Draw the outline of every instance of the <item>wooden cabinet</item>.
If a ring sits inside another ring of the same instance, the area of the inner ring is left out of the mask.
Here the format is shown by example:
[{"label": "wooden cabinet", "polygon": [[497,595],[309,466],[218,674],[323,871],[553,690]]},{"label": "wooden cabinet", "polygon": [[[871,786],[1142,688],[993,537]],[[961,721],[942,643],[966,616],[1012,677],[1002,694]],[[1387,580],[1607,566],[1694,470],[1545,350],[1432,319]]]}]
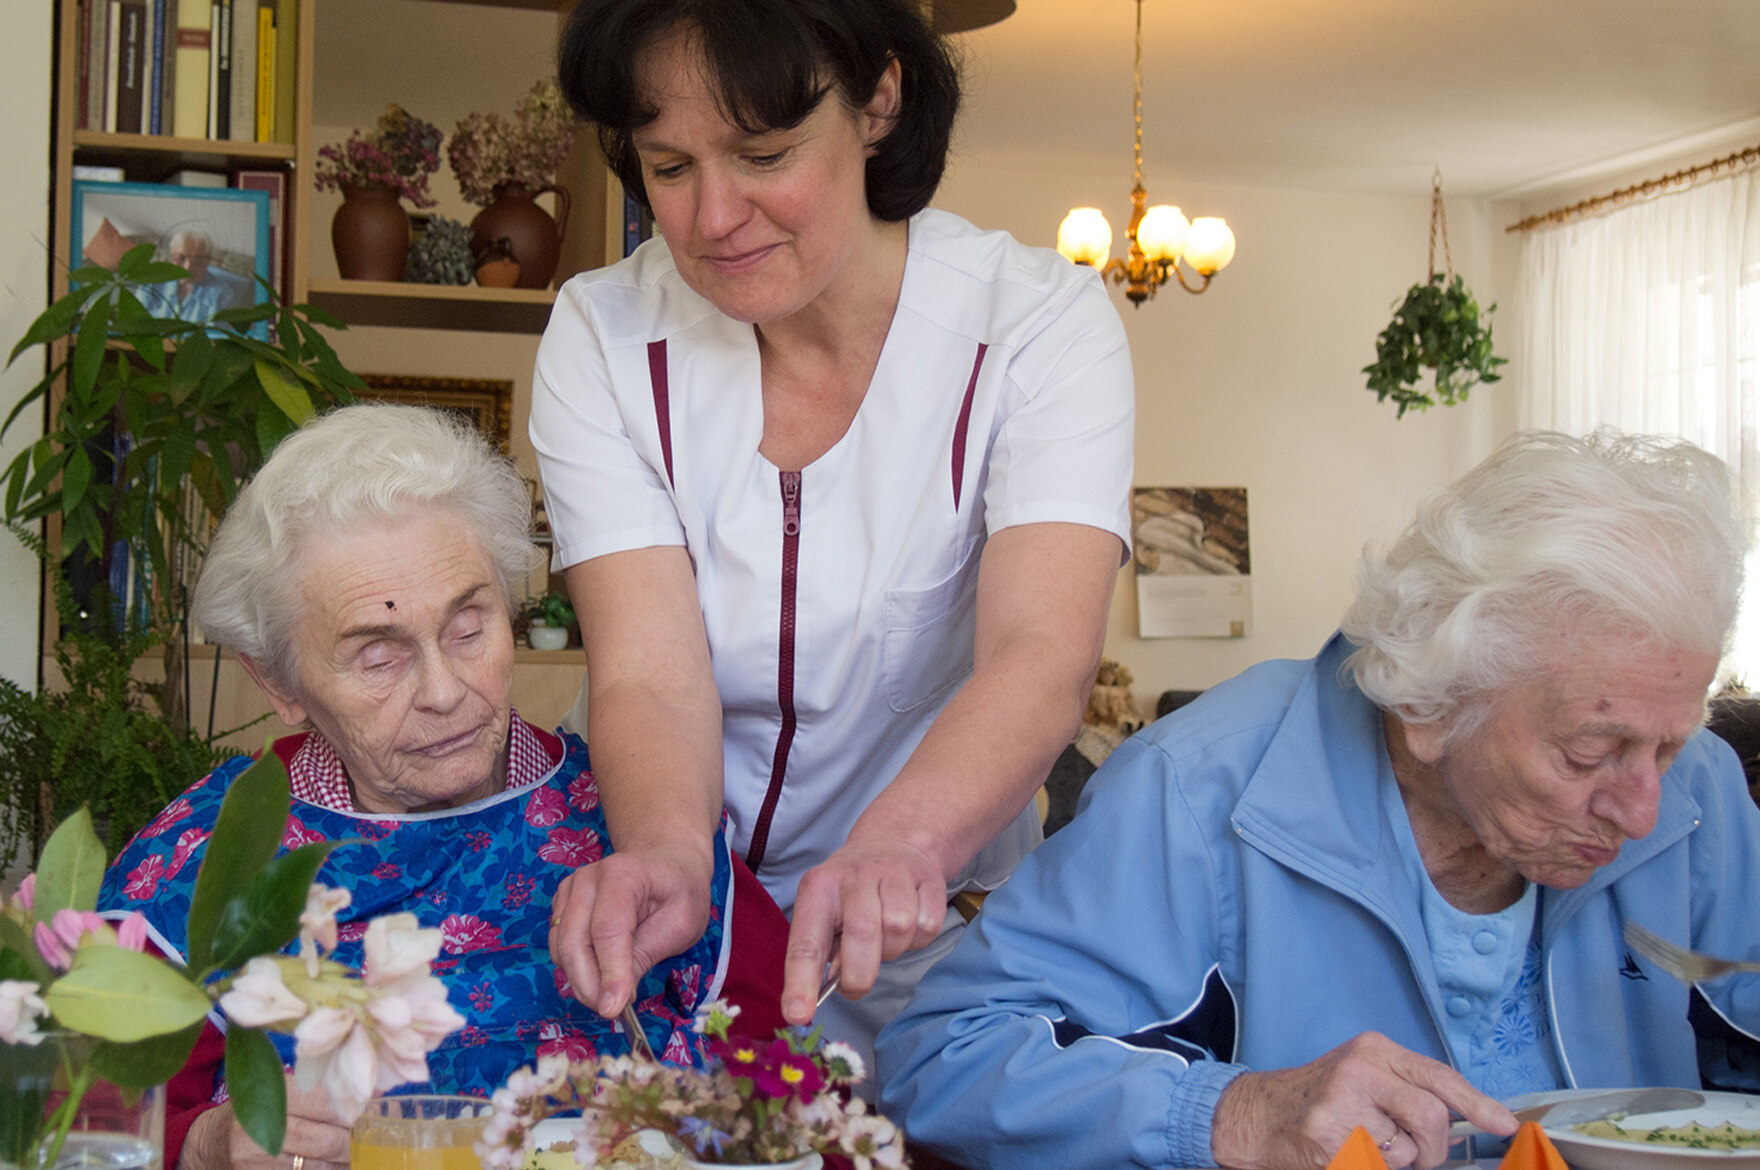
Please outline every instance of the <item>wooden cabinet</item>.
[{"label": "wooden cabinet", "polygon": [[[77,46],[81,0],[57,0],[60,8],[54,150],[53,206],[56,237],[52,245],[53,293],[58,298],[68,290],[68,273],[81,262],[69,237],[74,165],[120,166],[129,181],[158,182],[181,170],[280,169],[288,174],[285,224],[288,240],[284,295],[295,302],[308,300],[352,324],[521,333],[541,333],[555,295],[553,290],[520,290],[340,280],[313,276],[313,256],[330,247],[327,223],[313,223],[313,166],[317,150],[312,124],[314,86],[323,82],[323,62],[315,60],[319,23],[347,6],[372,5],[376,0],[299,0],[297,15],[294,121],[291,143],[260,143],[76,130]],[[571,191],[574,204],[555,285],[575,272],[616,260],[621,254],[622,190],[604,163],[592,133],[583,133],[559,180]],[[428,6],[465,4],[490,8],[558,11],[568,0],[420,0]],[[399,69],[423,69],[422,62],[398,60],[396,42],[384,46],[385,101],[396,100]]]}]

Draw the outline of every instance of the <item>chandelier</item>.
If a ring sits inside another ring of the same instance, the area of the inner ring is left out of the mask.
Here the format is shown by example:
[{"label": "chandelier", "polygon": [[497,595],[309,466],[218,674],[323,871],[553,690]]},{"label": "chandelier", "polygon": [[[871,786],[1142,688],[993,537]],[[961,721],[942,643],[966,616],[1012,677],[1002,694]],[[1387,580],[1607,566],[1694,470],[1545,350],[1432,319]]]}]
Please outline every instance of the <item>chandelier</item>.
[{"label": "chandelier", "polygon": [[[1058,229],[1057,250],[1072,262],[1093,266],[1114,283],[1124,285],[1126,297],[1138,307],[1171,278],[1191,294],[1203,293],[1216,273],[1228,265],[1235,253],[1235,236],[1221,217],[1200,217],[1189,221],[1178,207],[1163,204],[1148,208],[1142,173],[1143,0],[1137,0],[1134,87],[1135,166],[1131,216],[1127,230],[1129,248],[1126,257],[1109,259],[1113,238],[1111,226],[1097,207],[1072,208]],[[1188,283],[1181,260],[1195,273],[1196,284]]]}]

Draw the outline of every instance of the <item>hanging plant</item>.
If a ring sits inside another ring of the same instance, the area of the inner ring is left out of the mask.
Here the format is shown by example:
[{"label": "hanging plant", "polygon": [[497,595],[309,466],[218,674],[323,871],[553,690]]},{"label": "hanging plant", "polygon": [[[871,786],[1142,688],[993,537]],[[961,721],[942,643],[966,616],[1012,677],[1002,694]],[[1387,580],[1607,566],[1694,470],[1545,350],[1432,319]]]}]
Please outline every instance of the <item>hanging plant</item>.
[{"label": "hanging plant", "polygon": [[[1422,411],[1433,405],[1452,405],[1465,400],[1472,385],[1500,381],[1497,369],[1507,361],[1495,355],[1489,319],[1496,304],[1482,311],[1461,277],[1452,273],[1439,172],[1434,179],[1428,281],[1412,286],[1377,340],[1377,360],[1362,371],[1368,375],[1367,388],[1376,393],[1379,401],[1394,400],[1399,418],[1409,409]],[[1443,241],[1446,271],[1437,272],[1434,265],[1435,244],[1439,231]],[[1426,369],[1434,371],[1432,387],[1418,388]]]}]

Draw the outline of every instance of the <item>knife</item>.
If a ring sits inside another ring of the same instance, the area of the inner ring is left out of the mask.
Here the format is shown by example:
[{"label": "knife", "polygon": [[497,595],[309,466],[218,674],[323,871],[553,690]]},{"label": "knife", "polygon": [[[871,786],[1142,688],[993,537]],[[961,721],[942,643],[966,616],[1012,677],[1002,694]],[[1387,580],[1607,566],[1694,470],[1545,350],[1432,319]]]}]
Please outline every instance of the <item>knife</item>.
[{"label": "knife", "polygon": [[[1519,1124],[1529,1121],[1543,1122],[1547,1126],[1558,1127],[1603,1120],[1615,1115],[1643,1114],[1695,1108],[1706,1103],[1703,1094],[1689,1089],[1660,1087],[1625,1089],[1572,1097],[1544,1104],[1529,1106],[1514,1111]],[[1450,1142],[1487,1132],[1463,1120],[1452,1124],[1449,1131]]]}]

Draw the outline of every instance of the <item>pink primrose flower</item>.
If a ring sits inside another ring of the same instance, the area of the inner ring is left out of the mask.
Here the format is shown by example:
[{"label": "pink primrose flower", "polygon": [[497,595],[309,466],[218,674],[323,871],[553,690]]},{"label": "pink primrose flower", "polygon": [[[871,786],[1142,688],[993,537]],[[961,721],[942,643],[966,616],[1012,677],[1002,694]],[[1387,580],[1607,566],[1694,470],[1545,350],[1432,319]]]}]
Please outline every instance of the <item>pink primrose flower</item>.
[{"label": "pink primrose flower", "polygon": [[823,1074],[808,1055],[793,1052],[786,1040],[779,1038],[772,1041],[753,1071],[754,1086],[760,1093],[772,1098],[790,1098],[805,1101],[820,1090],[824,1084]]}]

